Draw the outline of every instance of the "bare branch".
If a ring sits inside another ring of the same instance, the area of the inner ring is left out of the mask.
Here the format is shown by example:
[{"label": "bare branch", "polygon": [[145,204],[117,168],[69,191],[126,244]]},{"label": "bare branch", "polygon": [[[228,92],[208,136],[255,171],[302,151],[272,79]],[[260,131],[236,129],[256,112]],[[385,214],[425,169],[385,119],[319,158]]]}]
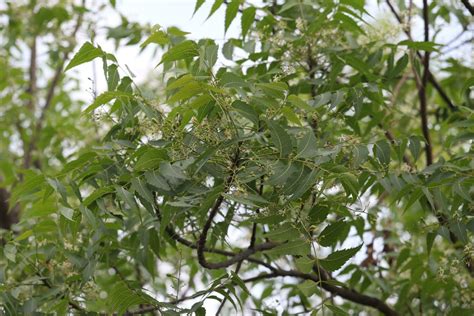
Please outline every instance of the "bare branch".
[{"label": "bare branch", "polygon": [[470,4],[469,0],[461,0],[461,1],[465,7],[470,13],[473,17],[474,15],[474,7]]},{"label": "bare branch", "polygon": [[[64,53],[62,59],[58,63],[48,89],[44,105],[43,105],[40,116],[33,129],[31,138],[24,154],[24,162],[23,164],[24,168],[28,168],[31,166],[32,154],[36,148],[36,144],[39,138],[45,119],[47,112],[51,105],[57,87],[59,83],[62,76],[64,66],[66,62],[69,58],[69,54],[73,51],[74,46],[72,44]],[[75,39],[78,32],[82,24],[83,20],[83,13],[81,12],[78,16],[76,24],[69,38]],[[85,0],[83,0],[81,5],[85,5]]]}]

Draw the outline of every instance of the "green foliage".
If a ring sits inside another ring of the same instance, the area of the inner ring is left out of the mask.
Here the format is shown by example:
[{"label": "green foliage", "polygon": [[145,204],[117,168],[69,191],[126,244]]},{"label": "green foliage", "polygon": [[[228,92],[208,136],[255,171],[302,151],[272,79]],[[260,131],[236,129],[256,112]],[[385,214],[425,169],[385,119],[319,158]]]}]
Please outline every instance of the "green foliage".
[{"label": "green foliage", "polygon": [[[67,42],[74,43],[79,32],[96,28],[91,9],[66,0],[54,5],[33,1],[29,4],[9,3],[0,14],[0,37],[6,48],[0,54],[0,124],[6,127],[0,136],[0,208],[2,249],[0,259],[0,314],[137,313],[158,312],[165,315],[206,315],[222,305],[222,314],[237,313],[336,315],[359,314],[472,314],[473,236],[473,136],[472,64],[449,53],[449,46],[404,36],[408,19],[395,28],[395,21],[370,17],[365,1],[264,1],[257,7],[250,1],[209,1],[210,17],[221,9],[225,14],[221,30],[227,34],[232,23],[241,22],[241,34],[224,42],[210,39],[191,40],[181,29],[143,26],[122,16],[119,26],[109,27],[107,36],[119,46],[135,46],[137,50],[159,49],[161,57],[147,83],[134,82],[122,61],[99,48],[100,38],[89,39],[78,49],[48,40],[79,23]],[[415,14],[428,9],[429,40],[449,22],[466,29],[470,20],[458,5],[441,1],[424,8],[394,8]],[[83,102],[77,97],[72,68],[93,61],[102,62],[107,91],[94,92],[92,101]],[[36,47],[48,47],[47,60],[33,58]],[[423,16],[413,16],[413,27],[424,24]],[[197,0],[193,12],[201,11],[206,1]],[[267,303],[273,298],[281,302],[277,310]],[[52,68],[39,72],[39,64]],[[427,69],[424,57],[431,56]],[[23,56],[21,46],[31,54]],[[115,1],[104,1],[115,8]]]}]

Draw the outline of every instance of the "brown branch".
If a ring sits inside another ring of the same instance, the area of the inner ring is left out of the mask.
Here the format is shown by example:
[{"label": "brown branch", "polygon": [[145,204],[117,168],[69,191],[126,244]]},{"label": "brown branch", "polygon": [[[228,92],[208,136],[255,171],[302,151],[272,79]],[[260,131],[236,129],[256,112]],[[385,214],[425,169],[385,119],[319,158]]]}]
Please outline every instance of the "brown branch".
[{"label": "brown branch", "polygon": [[[352,289],[346,287],[338,286],[328,283],[332,280],[328,276],[327,272],[324,272],[321,276],[321,281],[316,274],[303,273],[299,271],[293,270],[274,269],[271,273],[266,273],[262,274],[242,280],[245,283],[256,282],[267,279],[272,279],[278,277],[296,277],[305,280],[309,280],[314,282],[325,290],[335,295],[339,296],[352,302],[358,304],[374,308],[381,312],[382,314],[390,316],[396,316],[399,314],[380,299],[362,294]],[[138,310],[126,313],[126,315],[138,315],[157,310],[159,308],[155,306],[149,306]],[[193,295],[176,301],[169,302],[175,304],[187,299],[196,298]],[[224,288],[224,286],[220,286],[219,288]]]},{"label": "brown branch", "polygon": [[[377,309],[386,315],[396,315],[398,314],[382,301],[376,298],[364,295],[345,287],[339,287],[329,284],[326,282],[322,282],[322,287],[326,290],[334,294],[359,304],[376,308]],[[280,276],[289,276],[298,277],[319,283],[319,278],[315,275],[302,273],[298,271],[288,271],[276,268],[269,264],[260,260],[251,257],[251,255],[249,255],[242,259],[262,266],[268,268],[271,272],[271,273],[244,280],[244,282],[251,282],[266,278],[270,278]],[[171,226],[167,226],[165,230],[172,239],[192,249],[197,249],[197,245],[190,241],[180,236],[173,230]],[[233,252],[205,247],[203,250],[205,252],[214,253],[229,257],[234,258],[240,254]],[[321,267],[317,267],[321,273],[322,281],[326,281],[330,280],[329,274]],[[157,203],[155,206],[155,211],[159,220],[161,220],[161,216]],[[141,314],[138,312],[133,312],[136,314]]]},{"label": "brown branch", "polygon": [[[444,90],[440,85],[432,73],[428,70],[428,80],[448,106],[452,111],[456,111],[458,109],[457,108],[450,99],[449,97]],[[387,5],[389,6],[390,10],[395,17],[398,22],[403,25],[403,21],[392,4],[390,0],[386,0]],[[409,39],[412,40],[411,33],[410,35],[409,29],[405,28],[403,28],[404,31]],[[416,50],[416,55],[420,60],[424,60],[420,52]]]},{"label": "brown branch", "polygon": [[[213,219],[217,214],[221,205],[224,200],[224,196],[221,193],[213,205],[197,242],[197,249],[198,261],[200,265],[208,269],[219,269],[228,267],[245,259],[256,253],[272,249],[279,245],[279,243],[267,242],[254,246],[238,253],[229,259],[225,261],[213,263],[207,261],[205,257],[205,251],[204,251],[207,239],[207,235],[212,225]],[[239,144],[238,146],[232,162],[231,175],[225,180],[224,191],[226,191],[232,183],[235,175],[235,170],[239,164],[240,155]]]},{"label": "brown branch", "polygon": [[[62,58],[59,62],[56,68],[47,92],[45,102],[42,108],[40,116],[38,120],[33,129],[31,138],[24,154],[24,160],[23,164],[24,168],[28,168],[31,166],[32,158],[32,153],[36,148],[36,144],[39,138],[45,119],[47,112],[51,105],[57,87],[59,83],[62,76],[63,70],[65,63],[69,58],[69,54],[73,51],[75,45],[71,45],[64,53]],[[78,16],[76,24],[69,38],[75,38],[82,24],[83,20],[83,13],[81,12]],[[81,1],[83,6],[85,5],[85,0]]]},{"label": "brown branch", "polygon": [[[41,278],[41,280],[44,286],[48,287],[50,289],[54,288],[53,287],[49,280],[43,277],[40,272],[37,272],[36,275]],[[83,308],[75,302],[68,300],[68,303],[70,307],[80,312],[84,312]]]},{"label": "brown branch", "polygon": [[30,55],[29,78],[29,84],[27,90],[28,95],[29,93],[29,98],[27,106],[29,111],[34,114],[36,97],[37,85],[37,36],[35,35],[32,42],[30,49]]},{"label": "brown branch", "polygon": [[474,7],[470,4],[469,0],[461,0],[462,3],[465,7],[470,13],[470,14],[474,16]]},{"label": "brown branch", "polygon": [[[429,132],[427,112],[427,106],[426,89],[429,77],[429,66],[430,54],[426,50],[423,61],[424,66],[423,69],[423,74],[421,84],[418,89],[420,102],[420,112],[422,128],[422,131],[426,142],[425,147],[426,160],[427,166],[431,165],[433,162],[433,156],[431,140]],[[428,4],[427,0],[423,0],[423,9],[424,31],[424,38],[425,42],[429,42],[429,11]]]}]

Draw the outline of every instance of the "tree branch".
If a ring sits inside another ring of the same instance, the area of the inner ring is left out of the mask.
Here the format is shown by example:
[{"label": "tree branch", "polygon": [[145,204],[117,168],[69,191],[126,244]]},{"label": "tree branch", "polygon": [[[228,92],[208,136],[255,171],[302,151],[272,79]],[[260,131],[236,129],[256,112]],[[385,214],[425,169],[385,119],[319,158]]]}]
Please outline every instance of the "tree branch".
[{"label": "tree branch", "polygon": [[[441,97],[452,111],[456,111],[458,109],[457,108],[452,102],[442,87],[441,87],[436,79],[432,73],[428,70],[428,80],[437,91]],[[395,17],[398,22],[403,25],[403,21],[392,4],[390,0],[386,0],[386,2],[392,13]],[[409,39],[412,40],[411,34],[410,33],[408,29],[404,28],[403,29]],[[417,56],[420,60],[424,60],[420,52],[416,50],[416,54]]]},{"label": "tree branch", "polygon": [[[65,62],[69,59],[69,54],[73,51],[74,45],[72,45],[64,52],[63,57],[59,62],[56,68],[47,92],[45,102],[42,108],[40,116],[38,120],[33,129],[31,138],[29,143],[24,154],[24,160],[23,164],[24,168],[28,168],[31,166],[32,154],[36,148],[36,144],[39,138],[39,134],[41,133],[47,112],[51,105],[57,87],[60,81],[62,74]],[[83,20],[83,13],[81,12],[78,16],[76,24],[69,38],[75,39],[77,34],[82,24]],[[85,6],[85,0],[82,0],[82,5]]]},{"label": "tree branch", "polygon": [[[423,69],[423,74],[421,84],[418,89],[420,102],[420,114],[421,118],[422,130],[426,143],[425,146],[425,150],[427,166],[431,165],[433,162],[433,156],[431,140],[429,132],[427,111],[426,87],[428,82],[429,76],[429,64],[430,54],[426,50],[423,61],[424,66]],[[424,31],[424,41],[429,42],[429,11],[427,0],[423,0],[423,9]]]},{"label": "tree branch", "polygon": [[[225,197],[221,194],[216,200],[210,212],[197,242],[197,249],[198,261],[200,265],[208,269],[219,269],[228,267],[245,259],[258,252],[269,250],[279,245],[279,243],[267,242],[249,248],[236,254],[231,258],[225,261],[214,263],[208,262],[205,257],[205,246],[207,239],[207,235],[212,225],[213,220],[217,213]],[[225,180],[224,191],[227,190],[233,181],[235,174],[235,168],[238,168],[240,156],[239,144],[238,146],[232,162],[231,175]]]},{"label": "tree branch", "polygon": [[474,16],[474,7],[470,4],[469,0],[461,0],[461,1],[465,7],[470,13],[470,14]]}]

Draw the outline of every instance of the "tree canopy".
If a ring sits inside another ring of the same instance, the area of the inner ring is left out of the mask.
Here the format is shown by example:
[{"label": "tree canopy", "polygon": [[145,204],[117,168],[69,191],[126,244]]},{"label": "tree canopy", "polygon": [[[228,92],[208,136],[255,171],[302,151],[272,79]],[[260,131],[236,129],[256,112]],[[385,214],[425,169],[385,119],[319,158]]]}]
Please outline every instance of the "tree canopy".
[{"label": "tree canopy", "polygon": [[[223,39],[194,38],[191,30],[136,23],[115,8],[116,2],[27,0],[0,3],[0,245],[0,311],[8,316],[39,313],[65,314],[248,315],[472,315],[474,311],[474,202],[473,141],[474,129],[474,76],[471,39],[473,8],[469,1],[438,1],[290,0],[284,1],[196,0],[194,12],[210,9],[209,17],[221,10],[225,12],[221,27],[226,32],[232,23],[240,24],[240,35]],[[119,48],[126,46],[156,52],[147,82],[138,82],[123,60],[101,46],[100,31]],[[92,101],[85,100],[77,71],[90,62],[96,62],[106,82],[105,91],[91,91]],[[118,13],[121,23],[100,28],[96,17]],[[391,15],[374,16],[375,8]]]}]

